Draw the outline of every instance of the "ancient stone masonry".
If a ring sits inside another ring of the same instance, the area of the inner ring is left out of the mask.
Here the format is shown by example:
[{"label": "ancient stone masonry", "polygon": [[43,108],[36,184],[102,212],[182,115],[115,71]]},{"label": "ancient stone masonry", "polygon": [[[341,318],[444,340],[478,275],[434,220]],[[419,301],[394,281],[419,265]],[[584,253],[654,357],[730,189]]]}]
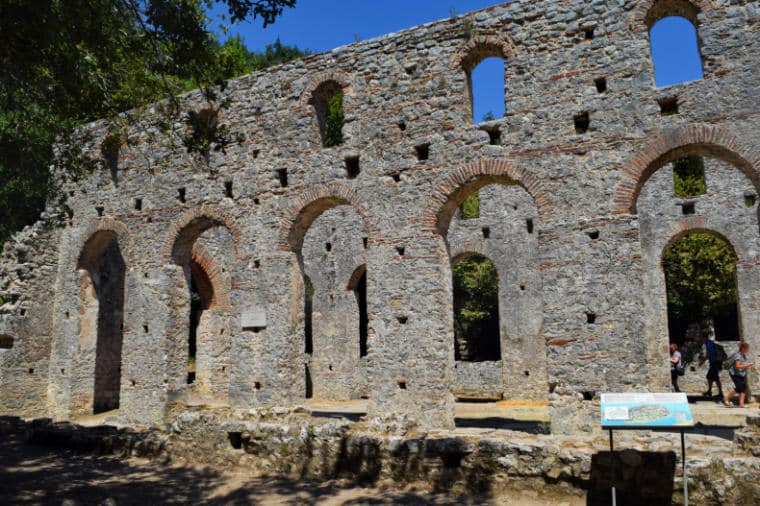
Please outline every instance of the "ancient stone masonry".
[{"label": "ancient stone masonry", "polygon": [[[62,188],[68,212],[51,212],[4,247],[0,276],[0,413],[66,420],[117,407],[121,423],[146,426],[170,420],[192,403],[248,408],[299,406],[308,396],[332,401],[368,397],[370,417],[404,416],[425,428],[452,428],[455,395],[549,402],[555,434],[593,428],[599,391],[667,390],[667,317],[662,252],[673,240],[693,230],[708,231],[728,240],[736,253],[741,337],[760,348],[760,230],[757,197],[760,186],[760,5],[750,0],[538,0],[512,2],[315,55],[231,81],[218,119],[234,134],[225,151],[190,156],[175,138],[149,126],[150,112],[133,120],[113,166]],[[451,261],[475,253],[492,259],[499,275],[500,361],[470,362],[455,361]],[[665,88],[655,88],[648,32],[654,22],[668,15],[682,15],[696,26],[705,78]],[[505,59],[505,118],[472,125],[471,69],[490,55]],[[705,158],[706,194],[686,199],[675,196],[670,163],[690,153]],[[326,99],[342,91],[345,119],[340,146],[323,147]],[[467,221],[458,215],[459,205],[475,190],[481,195],[481,217]],[[92,140],[85,146],[96,159],[109,125],[101,121],[85,127]],[[198,111],[208,106],[197,91],[181,99]],[[756,374],[750,386],[760,391]]]}]

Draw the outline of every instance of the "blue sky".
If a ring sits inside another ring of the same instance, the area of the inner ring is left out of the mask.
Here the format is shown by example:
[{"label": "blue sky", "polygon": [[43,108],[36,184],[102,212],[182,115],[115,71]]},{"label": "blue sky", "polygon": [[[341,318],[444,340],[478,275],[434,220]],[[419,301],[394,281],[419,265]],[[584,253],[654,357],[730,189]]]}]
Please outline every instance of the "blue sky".
[{"label": "blue sky", "polygon": [[[249,48],[254,51],[259,51],[279,37],[282,43],[319,53],[360,40],[365,40],[433,21],[449,18],[452,13],[460,14],[503,3],[495,0],[298,0],[294,9],[286,9],[273,25],[263,29],[260,22],[237,24],[231,27],[229,35],[240,34]],[[657,86],[664,86],[702,78],[702,70],[698,55],[696,36],[693,26],[682,18],[665,18],[656,24],[651,33]],[[473,74],[475,104],[474,119],[478,123],[489,110],[498,118],[504,114],[504,65],[499,59],[488,59],[476,68]],[[217,7],[216,14],[225,12]]]}]

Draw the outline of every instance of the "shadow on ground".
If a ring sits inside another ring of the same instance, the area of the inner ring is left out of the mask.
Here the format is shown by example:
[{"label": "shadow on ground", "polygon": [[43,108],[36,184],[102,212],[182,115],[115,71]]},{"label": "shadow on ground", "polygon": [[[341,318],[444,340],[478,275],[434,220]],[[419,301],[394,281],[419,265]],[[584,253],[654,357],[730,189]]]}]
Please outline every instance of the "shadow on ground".
[{"label": "shadow on ground", "polygon": [[343,487],[337,482],[320,483],[303,480],[253,478],[243,473],[226,473],[206,468],[168,466],[142,459],[123,460],[79,454],[72,451],[46,448],[26,443],[18,435],[6,434],[0,441],[0,497],[4,505],[43,505],[80,504],[137,505],[174,504],[249,505],[268,504],[291,505],[314,505],[331,498],[330,504],[353,505],[383,505],[387,504],[416,505],[436,505],[463,504],[462,499],[456,500],[435,494]]}]

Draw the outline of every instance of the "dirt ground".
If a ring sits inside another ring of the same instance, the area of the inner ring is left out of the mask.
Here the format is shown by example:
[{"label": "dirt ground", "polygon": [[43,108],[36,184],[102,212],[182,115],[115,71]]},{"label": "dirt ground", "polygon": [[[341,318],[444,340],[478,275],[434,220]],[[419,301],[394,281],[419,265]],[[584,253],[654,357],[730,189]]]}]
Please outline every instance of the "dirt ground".
[{"label": "dirt ground", "polygon": [[581,506],[586,500],[579,497],[560,499],[521,494],[496,500],[457,498],[415,490],[391,490],[350,486],[339,482],[318,482],[272,478],[257,478],[243,472],[221,471],[207,468],[170,466],[142,459],[123,460],[75,454],[70,451],[45,448],[28,444],[13,435],[3,435],[0,439],[0,505],[103,505],[107,506],[136,505],[145,506],[172,504],[332,506],[345,505],[421,505],[500,504],[522,506]]}]

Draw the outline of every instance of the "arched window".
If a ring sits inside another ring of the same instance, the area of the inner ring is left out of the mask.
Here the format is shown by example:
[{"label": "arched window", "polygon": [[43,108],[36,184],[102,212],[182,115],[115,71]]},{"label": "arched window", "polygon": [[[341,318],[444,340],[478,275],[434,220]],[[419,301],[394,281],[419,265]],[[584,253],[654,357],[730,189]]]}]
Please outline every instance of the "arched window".
[{"label": "arched window", "polygon": [[342,132],[344,121],[343,102],[344,94],[342,85],[332,79],[321,84],[313,91],[309,102],[314,108],[322,142],[323,147],[331,147],[343,144],[343,132]]},{"label": "arched window", "polygon": [[653,5],[645,19],[650,36],[651,54],[655,72],[655,82],[657,86],[667,86],[702,79],[703,75],[703,65],[699,46],[698,27],[698,18],[699,10],[691,3],[686,0],[661,0]]},{"label": "arched window", "polygon": [[505,97],[505,60],[500,57],[487,57],[479,62],[469,73],[469,83],[472,103],[473,123],[477,124],[503,118],[506,112]]},{"label": "arched window", "polygon": [[501,360],[500,345],[498,289],[498,275],[496,267],[491,260],[481,255],[470,255],[455,261],[453,266],[455,353],[455,360],[476,362]]}]

